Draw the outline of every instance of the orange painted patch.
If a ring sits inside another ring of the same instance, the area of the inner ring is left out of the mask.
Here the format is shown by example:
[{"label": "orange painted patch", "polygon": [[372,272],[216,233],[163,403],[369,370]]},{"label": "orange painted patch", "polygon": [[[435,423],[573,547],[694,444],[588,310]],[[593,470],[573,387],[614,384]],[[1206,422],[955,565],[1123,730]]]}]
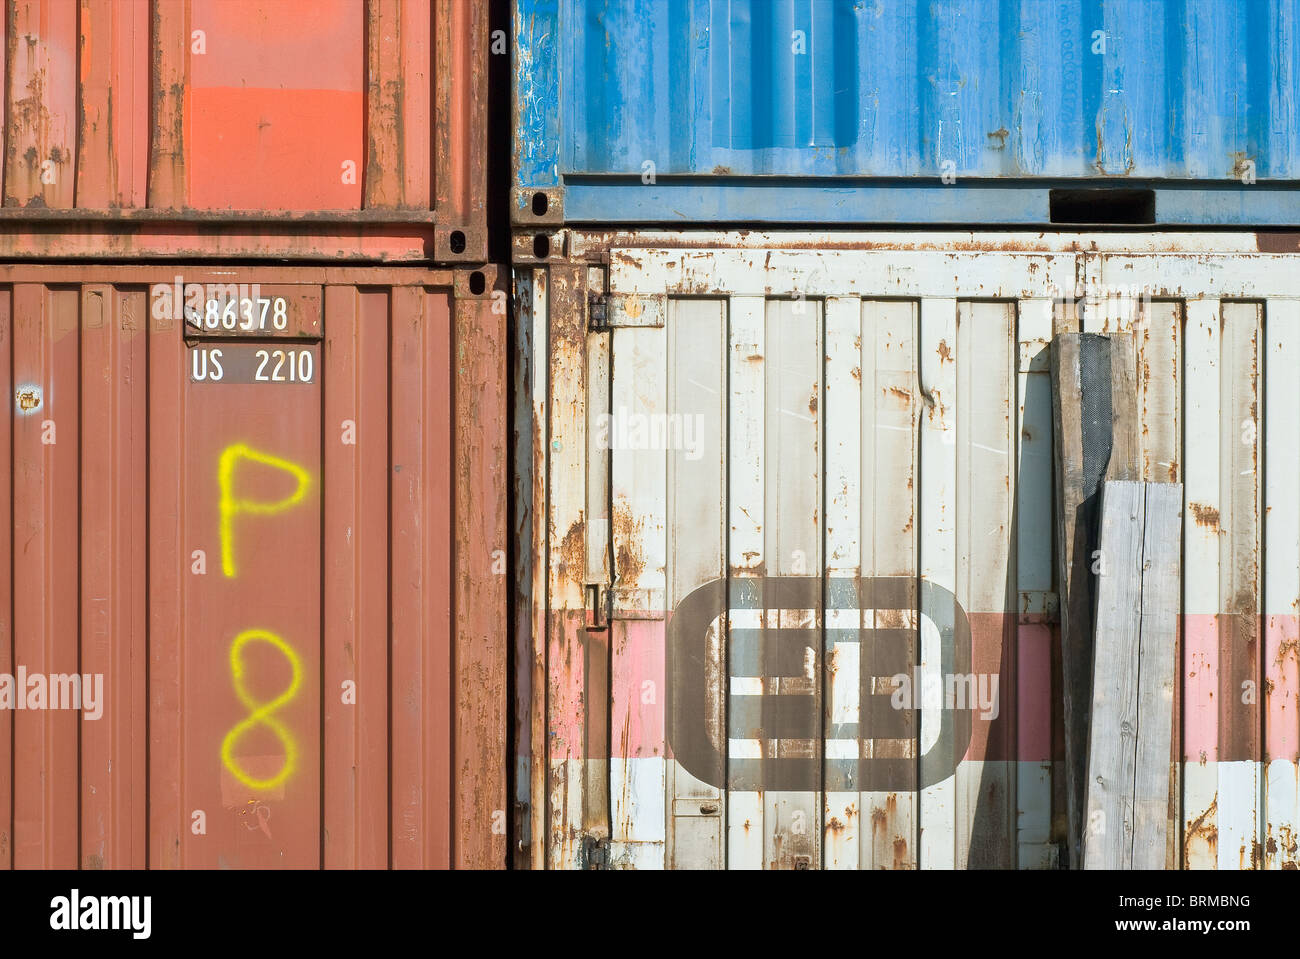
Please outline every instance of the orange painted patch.
[{"label": "orange painted patch", "polygon": [[[189,207],[203,209],[254,210],[359,210],[365,161],[363,130],[364,100],[361,92],[326,90],[286,90],[227,88],[190,88],[185,112],[189,120],[189,153],[186,159],[189,184]],[[346,160],[354,165],[351,184],[343,182]]]}]

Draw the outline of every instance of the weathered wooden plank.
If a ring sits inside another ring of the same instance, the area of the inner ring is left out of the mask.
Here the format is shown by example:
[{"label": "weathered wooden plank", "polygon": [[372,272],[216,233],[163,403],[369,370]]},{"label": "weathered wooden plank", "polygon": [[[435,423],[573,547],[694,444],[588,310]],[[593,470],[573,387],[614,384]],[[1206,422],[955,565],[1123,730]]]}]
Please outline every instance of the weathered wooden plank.
[{"label": "weathered wooden plank", "polygon": [[1088,820],[1085,832],[1085,864],[1091,868],[1155,868],[1163,865],[1169,780],[1165,765],[1171,728],[1173,640],[1177,611],[1176,588],[1180,525],[1177,487],[1154,487],[1148,503],[1147,488],[1135,483],[1107,483],[1103,491],[1099,588],[1090,750]]},{"label": "weathered wooden plank", "polygon": [[1088,711],[1091,700],[1093,618],[1095,609],[1094,553],[1096,548],[1097,489],[1102,479],[1134,479],[1139,476],[1140,452],[1135,360],[1131,333],[1120,332],[1109,335],[1061,333],[1053,338],[1052,360],[1058,559],[1058,579],[1061,585],[1061,643],[1063,664],[1066,762],[1067,836],[1072,865],[1081,863],[1079,839],[1085,827],[1082,814],[1087,749]]},{"label": "weathered wooden plank", "polygon": [[1111,394],[1110,398],[1111,420],[1110,450],[1106,470],[1106,481],[1141,479],[1140,423],[1139,418],[1136,360],[1132,335],[1127,332],[1109,335]]},{"label": "weathered wooden plank", "polygon": [[1138,692],[1138,734],[1135,770],[1133,846],[1131,864],[1132,869],[1163,869],[1166,864],[1169,798],[1173,787],[1168,759],[1173,738],[1174,690],[1176,671],[1175,651],[1181,602],[1179,587],[1182,516],[1182,492],[1179,484],[1144,484],[1146,501],[1143,550]]},{"label": "weathered wooden plank", "polygon": [[1176,485],[1123,481],[1106,483],[1102,490],[1098,587],[1088,771],[1088,792],[1083,847],[1085,868],[1160,868],[1164,865],[1169,776],[1166,760],[1172,727],[1173,644],[1178,608],[1177,585],[1181,527],[1181,491]]}]

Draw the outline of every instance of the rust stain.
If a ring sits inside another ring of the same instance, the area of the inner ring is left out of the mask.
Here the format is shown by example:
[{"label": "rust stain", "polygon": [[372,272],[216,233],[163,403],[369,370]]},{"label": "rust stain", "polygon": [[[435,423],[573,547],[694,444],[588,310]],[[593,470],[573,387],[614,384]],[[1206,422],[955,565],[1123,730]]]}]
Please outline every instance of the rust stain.
[{"label": "rust stain", "polygon": [[1192,502],[1189,506],[1197,524],[1211,529],[1218,530],[1219,526],[1220,514],[1218,510],[1208,505]]},{"label": "rust stain", "polygon": [[950,362],[952,359],[952,355],[951,350],[944,339],[941,339],[937,349],[941,364],[946,361]]},{"label": "rust stain", "polygon": [[908,849],[906,839],[899,837],[894,839],[893,844],[894,869],[898,870],[910,868],[910,864],[908,858]]},{"label": "rust stain", "polygon": [[818,408],[818,400],[816,387],[814,385],[814,390],[810,397],[808,407],[811,414],[816,415]]},{"label": "rust stain", "polygon": [[1214,799],[1207,810],[1189,825],[1186,831],[1184,839],[1184,862],[1190,862],[1192,858],[1191,853],[1193,842],[1197,840],[1203,841],[1207,845],[1212,859],[1216,854],[1218,837],[1216,821],[1217,811],[1217,792]]},{"label": "rust stain", "polygon": [[1252,838],[1249,859],[1247,861],[1246,847],[1244,844],[1240,847],[1239,854],[1239,868],[1243,870],[1254,869],[1260,869],[1263,863],[1263,848],[1257,839]]},{"label": "rust stain", "polygon": [[1284,860],[1281,864],[1281,869],[1296,869],[1298,845],[1296,832],[1289,826],[1279,826],[1279,837],[1273,837],[1272,832],[1273,827],[1270,822],[1268,829],[1268,835],[1266,845],[1267,856],[1271,859],[1275,859],[1280,851]]},{"label": "rust stain", "polygon": [[581,512],[578,519],[572,525],[563,538],[558,548],[558,561],[562,574],[575,583],[582,585],[585,571],[585,524]]},{"label": "rust stain", "polygon": [[1280,643],[1278,647],[1275,663],[1279,666],[1283,664],[1285,657],[1290,656],[1300,662],[1300,639],[1294,638],[1290,638]]},{"label": "rust stain", "polygon": [[618,545],[615,558],[616,566],[616,578],[619,585],[624,587],[635,586],[645,567],[645,559],[641,550],[644,527],[644,519],[635,516],[629,502],[624,498],[620,498],[614,503],[612,518],[612,533]]}]

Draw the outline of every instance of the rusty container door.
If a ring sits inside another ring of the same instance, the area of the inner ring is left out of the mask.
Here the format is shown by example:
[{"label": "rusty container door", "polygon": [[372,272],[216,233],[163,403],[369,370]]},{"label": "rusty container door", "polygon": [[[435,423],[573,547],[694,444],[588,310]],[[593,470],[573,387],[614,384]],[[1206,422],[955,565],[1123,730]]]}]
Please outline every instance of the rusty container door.
[{"label": "rusty container door", "polygon": [[[109,250],[125,255],[351,255],[357,258],[430,258],[443,262],[482,262],[486,257],[486,181],[489,30],[487,4],[458,0],[10,0],[6,6],[4,49],[8,124],[4,138],[4,215],[30,222],[29,229],[5,234],[5,256],[67,256]],[[212,223],[245,225],[220,242],[211,236]],[[130,223],[124,236],[105,228]]]},{"label": "rusty container door", "polygon": [[545,694],[522,704],[549,733],[533,753],[547,788],[533,791],[533,861],[555,868],[1047,868],[1057,862],[1052,830],[1052,704],[1051,403],[1047,358],[1057,292],[1073,288],[1078,259],[1070,250],[954,252],[934,245],[840,239],[822,248],[807,238],[712,236],[574,236],[567,237],[567,261],[517,269],[521,321],[546,348],[545,381],[531,384],[534,415],[545,431],[534,443],[549,487],[519,488],[537,543],[532,574],[534,657],[545,664]]},{"label": "rusty container door", "polygon": [[[49,677],[48,700],[0,710],[0,864],[15,867],[504,867],[506,860],[505,294],[493,270],[383,272],[330,269],[95,268],[6,267],[0,275],[0,374],[15,411],[6,421],[3,503],[15,531],[0,556],[6,570],[0,674]],[[80,703],[55,698],[55,684],[80,674]]]},{"label": "rusty container door", "polygon": [[1051,335],[1067,330],[1134,335],[1142,479],[1183,484],[1185,518],[1166,868],[1295,869],[1300,816],[1297,650],[1300,389],[1291,374],[1299,350],[1295,238],[1262,234],[608,234],[567,231],[545,260],[517,246],[522,384],[516,415],[534,428],[517,436],[519,513],[535,547],[520,568],[517,653],[531,674],[518,690],[519,737],[532,745],[528,858],[533,866],[793,868],[1042,868],[1057,865],[1064,836],[1063,748],[1052,509]]}]

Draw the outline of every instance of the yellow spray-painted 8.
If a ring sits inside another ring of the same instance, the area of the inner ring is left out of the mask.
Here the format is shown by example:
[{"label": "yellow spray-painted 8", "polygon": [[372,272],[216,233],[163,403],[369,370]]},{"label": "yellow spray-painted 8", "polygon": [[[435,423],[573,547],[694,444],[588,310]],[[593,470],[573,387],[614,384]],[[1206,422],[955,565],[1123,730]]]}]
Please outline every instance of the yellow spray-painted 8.
[{"label": "yellow spray-painted 8", "polygon": [[[300,658],[290,644],[270,630],[256,628],[243,631],[237,635],[230,648],[230,665],[234,689],[238,698],[250,711],[248,716],[229,731],[222,742],[221,755],[224,765],[240,782],[254,790],[269,790],[279,787],[290,777],[296,764],[298,750],[296,742],[291,733],[273,714],[293,700],[301,686],[302,670]],[[289,686],[279,695],[267,702],[259,703],[250,695],[244,685],[244,664],[242,653],[245,646],[253,642],[264,642],[276,648],[290,664],[292,675]],[[285,759],[279,771],[269,778],[259,779],[249,774],[239,763],[233,752],[236,741],[259,724],[271,730],[282,743],[285,753]]]},{"label": "yellow spray-painted 8", "polygon": [[[221,554],[223,574],[228,578],[236,575],[233,540],[233,519],[239,514],[274,515],[303,502],[312,478],[307,470],[289,460],[255,450],[242,442],[226,447],[220,456],[218,468]],[[241,459],[258,463],[290,473],[298,482],[294,492],[283,499],[267,502],[237,498],[233,490],[236,467]]]}]

